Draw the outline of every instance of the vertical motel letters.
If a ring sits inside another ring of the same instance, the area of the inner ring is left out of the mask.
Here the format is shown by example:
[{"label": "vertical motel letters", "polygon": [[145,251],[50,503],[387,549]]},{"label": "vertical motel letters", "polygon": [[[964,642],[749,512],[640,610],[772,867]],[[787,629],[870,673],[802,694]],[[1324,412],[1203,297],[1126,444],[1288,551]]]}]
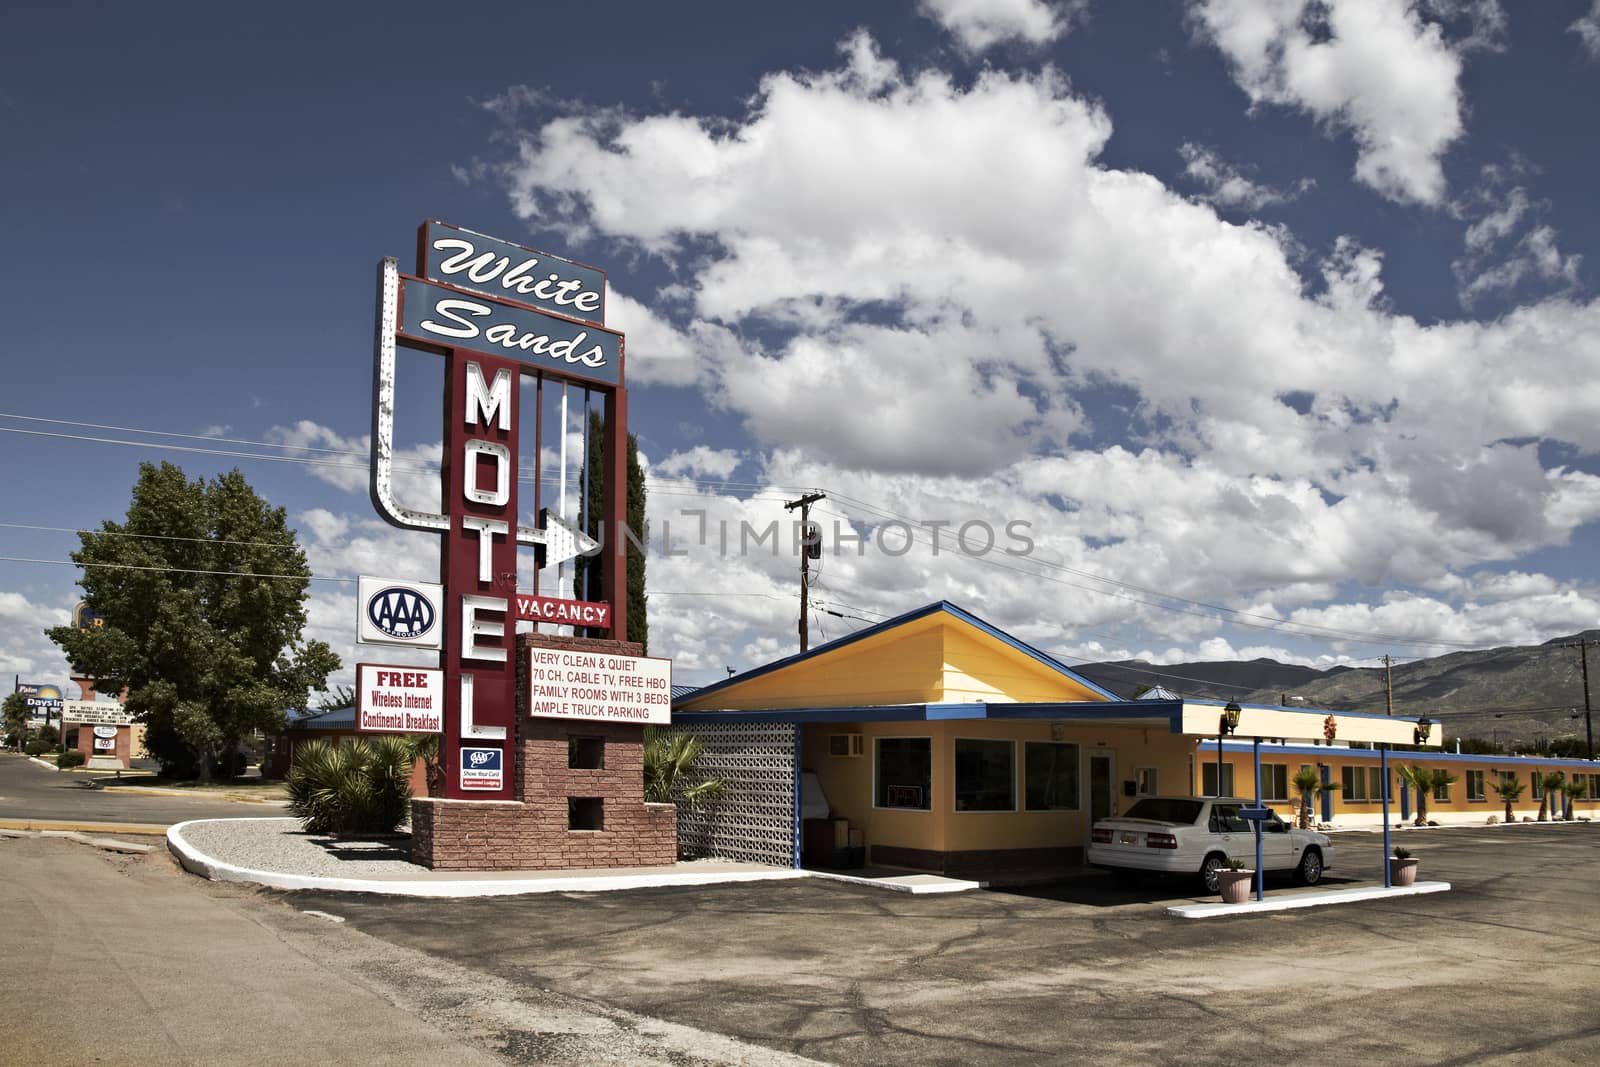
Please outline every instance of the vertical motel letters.
[{"label": "vertical motel letters", "polygon": [[[516,584],[516,543],[514,534],[517,512],[518,365],[514,361],[453,349],[447,357],[445,491],[452,522],[440,564],[446,591],[446,688],[458,727],[445,734],[447,794],[454,798],[513,799],[513,752],[508,743],[515,717],[514,619],[509,609]],[[502,746],[503,783],[499,790],[462,789],[457,771],[462,743],[479,747],[489,744]]]}]

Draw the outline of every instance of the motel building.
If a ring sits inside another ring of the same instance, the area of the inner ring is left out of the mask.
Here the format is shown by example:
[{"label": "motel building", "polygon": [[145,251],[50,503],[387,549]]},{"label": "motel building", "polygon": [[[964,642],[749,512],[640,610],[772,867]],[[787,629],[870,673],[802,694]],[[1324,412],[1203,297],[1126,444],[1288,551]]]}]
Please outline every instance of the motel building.
[{"label": "motel building", "polygon": [[[1216,794],[1222,704],[1176,698],[1123,700],[1045,654],[949,602],[937,602],[810,650],[674,697],[673,728],[703,738],[702,769],[727,781],[727,797],[714,805],[680,807],[679,838],[682,852],[798,867],[891,866],[965,877],[1049,875],[1081,867],[1093,820],[1124,811],[1141,795]],[[1221,741],[1222,792],[1253,798],[1253,769],[1259,747],[1263,797],[1289,820],[1299,800],[1289,783],[1304,765],[1343,787],[1317,799],[1316,819],[1337,827],[1374,827],[1382,820],[1381,752],[1361,745],[1414,745],[1420,727],[1416,718],[1251,705],[1239,709],[1237,727]],[[1490,786],[1500,775],[1518,775],[1528,786],[1514,811],[1518,819],[1538,812],[1537,777],[1555,771],[1590,777],[1590,796],[1575,803],[1574,817],[1593,817],[1600,766],[1582,761],[1446,754],[1436,725],[1419,750],[1387,753],[1392,822],[1413,813],[1397,772],[1402,763],[1445,768],[1459,780],[1428,802],[1428,817],[1444,824],[1504,817],[1504,804]]]}]

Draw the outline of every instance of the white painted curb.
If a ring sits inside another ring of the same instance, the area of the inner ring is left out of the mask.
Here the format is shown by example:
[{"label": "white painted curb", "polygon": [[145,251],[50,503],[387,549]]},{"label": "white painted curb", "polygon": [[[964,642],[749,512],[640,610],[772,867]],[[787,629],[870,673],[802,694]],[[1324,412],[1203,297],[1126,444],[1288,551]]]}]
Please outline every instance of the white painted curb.
[{"label": "white painted curb", "polygon": [[46,769],[56,772],[60,772],[61,768],[55,764],[46,761],[34,756],[29,756],[29,761]]},{"label": "white painted curb", "polygon": [[1178,905],[1166,909],[1168,913],[1184,918],[1196,919],[1253,914],[1389,898],[1428,894],[1450,891],[1452,887],[1449,882],[1419,882],[1407,887],[1374,887],[1334,890],[1322,892],[1283,894],[1258,901],[1250,900],[1240,904],[1216,903]]},{"label": "white painted curb", "polygon": [[306,889],[436,898],[455,898],[561,892],[595,892],[627,889],[793,879],[805,876],[805,872],[787,869],[757,872],[687,873],[566,877],[553,876],[534,879],[474,879],[382,880],[303,875],[249,869],[222,862],[201,852],[182,835],[186,827],[206,822],[251,821],[296,821],[279,819],[240,819],[190,820],[170,827],[166,836],[168,847],[185,869],[210,880],[250,883],[291,890]]},{"label": "white painted curb", "polygon": [[819,879],[866,886],[871,888],[918,895],[959,893],[983,889],[987,883],[946,878],[936,882],[898,882],[891,879],[872,878],[825,871],[804,871],[805,876]]}]

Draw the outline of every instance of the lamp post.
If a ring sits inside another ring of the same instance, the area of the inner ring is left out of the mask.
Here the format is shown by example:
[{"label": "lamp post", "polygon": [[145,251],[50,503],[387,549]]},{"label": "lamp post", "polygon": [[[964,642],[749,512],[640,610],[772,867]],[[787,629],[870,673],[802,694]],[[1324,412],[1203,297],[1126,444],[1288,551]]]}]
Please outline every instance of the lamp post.
[{"label": "lamp post", "polygon": [[1223,784],[1223,738],[1234,733],[1239,723],[1241,708],[1237,702],[1230,701],[1223,709],[1219,719],[1219,733],[1217,755],[1216,797],[1224,797]]}]

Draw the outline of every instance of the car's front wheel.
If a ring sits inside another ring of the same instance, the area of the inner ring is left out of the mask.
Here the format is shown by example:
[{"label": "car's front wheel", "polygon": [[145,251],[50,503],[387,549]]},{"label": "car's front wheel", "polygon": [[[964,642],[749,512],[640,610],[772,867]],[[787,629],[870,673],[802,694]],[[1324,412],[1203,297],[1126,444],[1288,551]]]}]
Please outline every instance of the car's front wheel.
[{"label": "car's front wheel", "polygon": [[1225,859],[1221,854],[1214,853],[1207,856],[1203,862],[1199,874],[1207,893],[1219,893],[1218,874],[1224,865]]},{"label": "car's front wheel", "polygon": [[1308,847],[1304,853],[1296,869],[1296,878],[1299,883],[1305,885],[1316,885],[1321,881],[1324,869],[1320,851],[1314,847]]}]

